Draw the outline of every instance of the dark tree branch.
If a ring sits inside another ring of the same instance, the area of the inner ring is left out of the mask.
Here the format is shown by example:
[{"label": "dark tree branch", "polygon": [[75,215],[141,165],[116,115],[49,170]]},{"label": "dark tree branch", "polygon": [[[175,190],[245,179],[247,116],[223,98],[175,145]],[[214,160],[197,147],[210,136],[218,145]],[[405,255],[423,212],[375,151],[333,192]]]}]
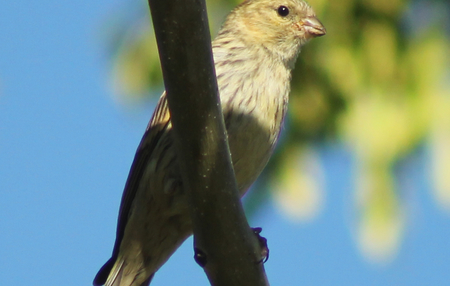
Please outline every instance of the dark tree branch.
[{"label": "dark tree branch", "polygon": [[268,285],[264,270],[263,264],[257,262],[260,258],[260,245],[248,225],[239,197],[231,161],[224,122],[219,99],[211,49],[211,41],[207,18],[205,0],[149,0],[171,115],[179,161],[184,185],[190,194],[195,246],[198,251],[197,261],[205,264],[204,269],[212,285],[218,286],[243,285],[247,286],[260,285]]}]

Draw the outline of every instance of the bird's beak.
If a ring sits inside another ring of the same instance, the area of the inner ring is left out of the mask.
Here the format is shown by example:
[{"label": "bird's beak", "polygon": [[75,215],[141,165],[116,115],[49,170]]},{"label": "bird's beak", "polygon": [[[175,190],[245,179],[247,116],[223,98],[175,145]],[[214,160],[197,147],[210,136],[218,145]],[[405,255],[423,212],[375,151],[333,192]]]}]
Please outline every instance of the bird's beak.
[{"label": "bird's beak", "polygon": [[312,38],[322,36],[326,34],[326,30],[322,23],[315,17],[311,16],[312,17],[308,17],[301,21],[300,25],[304,28],[309,38]]}]

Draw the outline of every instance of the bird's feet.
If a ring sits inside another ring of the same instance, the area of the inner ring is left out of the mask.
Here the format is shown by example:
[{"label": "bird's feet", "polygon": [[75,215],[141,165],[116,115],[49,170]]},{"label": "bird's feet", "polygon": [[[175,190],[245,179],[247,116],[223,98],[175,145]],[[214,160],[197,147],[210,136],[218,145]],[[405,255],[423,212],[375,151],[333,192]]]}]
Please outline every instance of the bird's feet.
[{"label": "bird's feet", "polygon": [[255,227],[257,228],[252,228],[253,233],[254,233],[258,240],[261,251],[260,253],[261,257],[260,261],[259,259],[258,262],[259,263],[265,263],[269,258],[269,251],[267,243],[267,239],[261,236],[260,234],[262,230],[262,228],[260,227]]}]

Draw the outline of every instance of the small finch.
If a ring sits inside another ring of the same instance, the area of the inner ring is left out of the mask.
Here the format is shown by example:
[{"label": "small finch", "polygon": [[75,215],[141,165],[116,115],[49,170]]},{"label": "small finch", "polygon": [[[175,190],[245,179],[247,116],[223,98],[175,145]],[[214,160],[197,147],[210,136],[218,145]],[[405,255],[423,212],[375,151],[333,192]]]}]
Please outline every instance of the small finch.
[{"label": "small finch", "polygon": [[[290,87],[291,72],[302,45],[312,38],[323,35],[327,32],[309,5],[300,0],[247,0],[235,8],[228,16],[212,45],[216,72],[220,96],[229,141],[229,145],[239,191],[242,196],[260,174],[270,157],[277,141],[286,112]],[[192,226],[187,195],[182,183],[173,139],[171,121],[165,93],[163,93],[139,146],[126,183],[119,212],[117,235],[112,256],[100,270],[94,280],[94,285],[121,286],[144,286],[149,284],[154,274],[192,233]]]}]

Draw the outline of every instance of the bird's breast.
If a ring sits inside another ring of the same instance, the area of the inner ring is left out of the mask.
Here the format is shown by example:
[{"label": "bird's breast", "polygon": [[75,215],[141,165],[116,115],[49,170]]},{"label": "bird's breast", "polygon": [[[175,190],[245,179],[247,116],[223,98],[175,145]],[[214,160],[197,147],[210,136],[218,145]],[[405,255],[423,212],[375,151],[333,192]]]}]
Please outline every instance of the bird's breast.
[{"label": "bird's breast", "polygon": [[[287,107],[289,88],[290,73],[282,66],[271,65],[265,66],[258,62],[254,63],[239,62],[235,70],[224,73],[223,66],[217,68],[219,91],[227,129],[230,149],[238,186],[242,194],[255,181],[266,165],[272,153],[278,138]],[[246,71],[245,64],[249,65]]]}]

